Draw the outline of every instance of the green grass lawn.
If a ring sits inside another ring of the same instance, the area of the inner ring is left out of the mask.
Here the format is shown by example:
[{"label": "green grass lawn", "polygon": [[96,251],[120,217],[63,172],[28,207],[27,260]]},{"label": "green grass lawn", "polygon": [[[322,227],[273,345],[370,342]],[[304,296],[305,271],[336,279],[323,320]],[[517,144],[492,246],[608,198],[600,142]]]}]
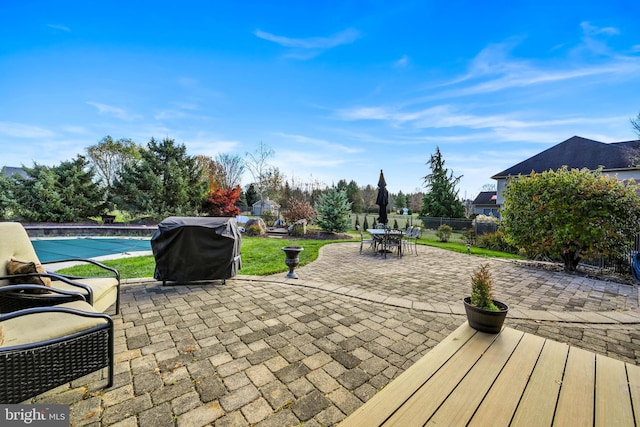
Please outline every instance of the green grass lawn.
[{"label": "green grass lawn", "polygon": [[[239,274],[250,275],[268,275],[288,271],[284,263],[285,255],[280,248],[292,242],[288,240],[256,237],[242,237],[242,268]],[[123,279],[153,277],[155,266],[154,256],[140,256],[104,261],[103,263],[119,270]],[[354,232],[352,240],[315,240],[305,239],[294,242],[305,248],[299,255],[301,267],[317,259],[319,248],[327,244],[350,241],[354,242],[359,241],[359,237]],[[453,235],[451,240],[447,243],[439,242],[435,234],[425,233],[423,237],[417,241],[419,245],[427,245],[462,253],[467,253],[467,246],[460,240],[460,236]],[[81,265],[61,270],[60,273],[83,276],[99,275],[103,273],[99,268],[89,265]],[[478,256],[506,258],[521,258],[515,255],[473,247],[470,254]]]}]

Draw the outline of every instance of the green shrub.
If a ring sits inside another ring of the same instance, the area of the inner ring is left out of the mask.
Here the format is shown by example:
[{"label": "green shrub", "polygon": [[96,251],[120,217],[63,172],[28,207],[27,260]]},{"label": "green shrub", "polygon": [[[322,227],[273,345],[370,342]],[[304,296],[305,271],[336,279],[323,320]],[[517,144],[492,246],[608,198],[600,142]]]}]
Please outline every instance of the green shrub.
[{"label": "green shrub", "polygon": [[476,246],[487,249],[509,253],[515,254],[519,254],[518,248],[508,243],[505,236],[504,232],[500,231],[493,233],[488,233],[477,236],[476,241]]},{"label": "green shrub", "polygon": [[476,234],[474,229],[472,228],[468,228],[470,229],[467,229],[462,233],[465,243],[470,244],[475,244],[476,242]]},{"label": "green shrub", "polygon": [[277,218],[277,216],[273,211],[269,210],[264,210],[260,216],[267,225],[273,225],[275,221]]},{"label": "green shrub", "polygon": [[451,236],[452,232],[452,227],[446,224],[443,224],[438,227],[436,234],[440,241],[443,242],[448,242]]},{"label": "green shrub", "polygon": [[259,225],[255,224],[250,224],[245,230],[246,235],[251,236],[257,236],[261,235],[261,229]]}]

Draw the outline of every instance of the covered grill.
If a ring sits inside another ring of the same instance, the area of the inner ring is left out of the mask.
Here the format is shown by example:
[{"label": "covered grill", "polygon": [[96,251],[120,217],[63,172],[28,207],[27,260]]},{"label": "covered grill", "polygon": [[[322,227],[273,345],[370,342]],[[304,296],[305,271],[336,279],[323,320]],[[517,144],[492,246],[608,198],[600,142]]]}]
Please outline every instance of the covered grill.
[{"label": "covered grill", "polygon": [[203,280],[223,280],[235,276],[241,268],[241,236],[234,218],[226,217],[168,217],[158,224],[158,229],[154,234],[151,240],[151,245],[156,263],[154,278],[166,284],[167,281],[184,282]]}]

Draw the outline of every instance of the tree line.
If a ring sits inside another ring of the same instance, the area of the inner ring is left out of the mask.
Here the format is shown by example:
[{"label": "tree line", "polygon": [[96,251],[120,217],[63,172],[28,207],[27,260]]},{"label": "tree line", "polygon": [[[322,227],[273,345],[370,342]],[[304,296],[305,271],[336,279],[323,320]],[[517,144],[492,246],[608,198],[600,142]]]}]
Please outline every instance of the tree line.
[{"label": "tree line", "polygon": [[[0,176],[0,219],[18,219],[29,222],[77,222],[118,210],[133,219],[143,217],[158,219],[170,215],[196,215],[233,216],[239,213],[241,207],[250,208],[254,203],[268,198],[278,203],[286,211],[293,201],[304,201],[313,207],[330,188],[317,180],[305,182],[293,178],[289,180],[268,162],[275,152],[262,142],[254,152],[247,152],[244,156],[221,153],[213,158],[201,155],[189,155],[185,146],[167,137],[161,140],[152,138],[144,147],[126,138],[115,140],[110,136],[106,136],[96,144],[86,148],[86,152],[53,167],[34,163],[32,167],[21,166],[27,175]],[[378,209],[376,203],[377,187],[370,185],[360,186],[353,180],[340,179],[333,188],[345,192],[352,213],[375,213]],[[424,209],[432,209],[434,204],[425,205],[425,194],[420,191],[406,195],[401,191],[390,195],[388,209],[394,212],[406,208],[411,212],[429,213]],[[433,186],[433,191],[443,191],[441,184],[444,162],[438,149],[438,163],[431,163],[438,167],[429,178],[425,177],[425,184]],[[241,179],[246,170],[251,174],[252,182],[242,187]],[[443,216],[464,215],[461,208]],[[457,195],[447,198],[450,205]],[[455,183],[446,189],[452,192]]]}]

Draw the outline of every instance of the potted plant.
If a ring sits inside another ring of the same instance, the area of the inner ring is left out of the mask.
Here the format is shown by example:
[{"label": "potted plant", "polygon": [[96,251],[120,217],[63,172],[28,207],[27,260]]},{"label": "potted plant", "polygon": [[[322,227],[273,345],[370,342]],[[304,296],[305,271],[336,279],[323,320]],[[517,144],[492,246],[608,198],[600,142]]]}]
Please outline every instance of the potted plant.
[{"label": "potted plant", "polygon": [[474,271],[471,277],[472,290],[471,297],[464,297],[464,305],[469,325],[473,328],[479,331],[491,333],[499,333],[506,317],[509,307],[504,303],[494,300],[492,292],[493,283],[493,279],[490,273],[488,264],[484,264]]},{"label": "potted plant", "polygon": [[286,257],[285,260],[285,264],[288,266],[289,270],[285,277],[293,279],[298,279],[298,275],[294,271],[295,267],[299,266],[299,261],[298,254],[305,249],[294,243],[290,243],[280,249],[285,252]]}]

